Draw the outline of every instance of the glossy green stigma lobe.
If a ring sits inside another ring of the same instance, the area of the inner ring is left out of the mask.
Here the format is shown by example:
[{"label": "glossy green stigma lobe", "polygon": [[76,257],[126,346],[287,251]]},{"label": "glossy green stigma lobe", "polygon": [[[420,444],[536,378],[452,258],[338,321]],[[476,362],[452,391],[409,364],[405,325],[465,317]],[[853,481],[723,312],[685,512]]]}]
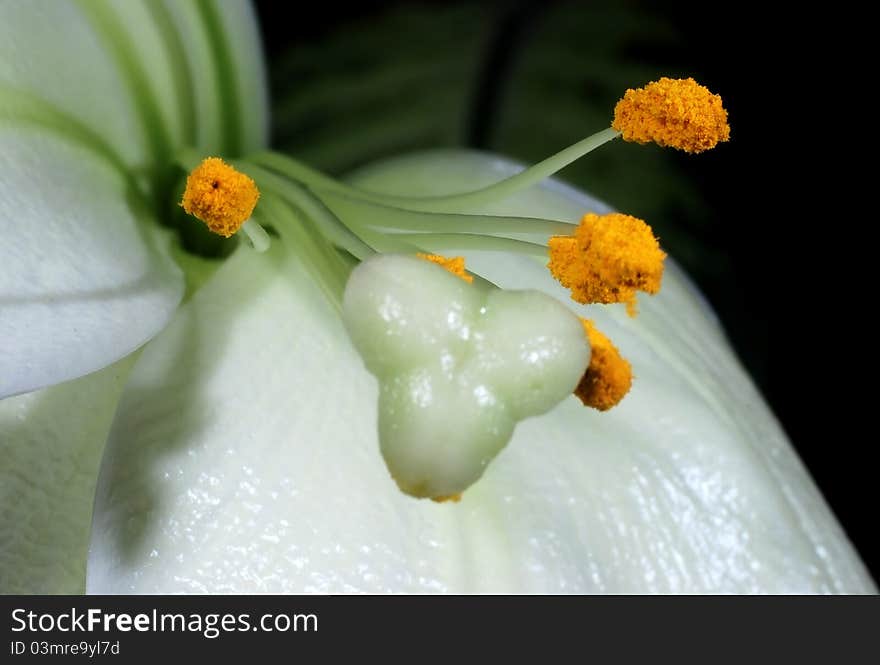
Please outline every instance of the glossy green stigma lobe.
[{"label": "glossy green stigma lobe", "polygon": [[478,288],[430,263],[409,256],[385,254],[368,259],[353,271],[344,295],[343,318],[351,338],[369,371],[380,381],[379,432],[381,450],[389,471],[403,491],[417,497],[440,497],[458,494],[478,480],[492,459],[506,446],[518,421],[547,412],[572,393],[589,363],[590,350],[578,318],[557,301],[536,291],[506,291]]}]

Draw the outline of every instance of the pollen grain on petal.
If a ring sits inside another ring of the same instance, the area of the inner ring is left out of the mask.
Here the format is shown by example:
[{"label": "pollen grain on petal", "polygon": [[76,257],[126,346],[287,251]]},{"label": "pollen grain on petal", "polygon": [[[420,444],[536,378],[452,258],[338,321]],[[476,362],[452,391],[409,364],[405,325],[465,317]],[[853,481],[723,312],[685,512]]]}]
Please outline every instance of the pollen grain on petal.
[{"label": "pollen grain on petal", "polygon": [[218,157],[208,157],[188,175],[185,192],[180,204],[187,213],[196,217],[205,223],[212,232],[225,237],[229,237],[238,231],[251,215],[259,197],[259,191],[254,181],[247,175],[238,171]]},{"label": "pollen grain on petal", "polygon": [[672,79],[664,77],[639,89],[629,89],[615,107],[612,128],[620,132],[624,140],[641,143],[654,142],[662,146],[672,147],[691,153],[698,153],[715,147],[718,143],[729,140],[730,129],[721,98],[691,78],[683,79]]},{"label": "pollen grain on petal", "polygon": [[417,256],[422,259],[436,264],[442,267],[451,273],[459,277],[468,283],[472,283],[473,277],[466,272],[465,267],[465,259],[462,257],[447,258],[440,255],[421,253],[417,253]]},{"label": "pollen grain on petal", "polygon": [[591,321],[581,318],[582,323],[591,347],[590,364],[574,392],[584,405],[604,412],[618,404],[629,391],[632,383],[632,372],[630,363],[620,355],[619,351],[607,337],[597,329]]},{"label": "pollen grain on petal", "polygon": [[439,496],[431,497],[431,500],[437,503],[442,503],[449,502],[456,503],[460,502],[463,494],[459,493],[455,494],[443,496]]},{"label": "pollen grain on petal", "polygon": [[640,290],[652,294],[658,293],[662,281],[664,253],[649,226],[642,220],[625,214],[613,213],[602,215],[587,213],[582,219],[573,236],[553,236],[548,240],[549,270],[560,283],[570,290],[572,299],[583,304],[602,303],[626,303],[629,314],[634,317],[636,310],[636,292]]}]

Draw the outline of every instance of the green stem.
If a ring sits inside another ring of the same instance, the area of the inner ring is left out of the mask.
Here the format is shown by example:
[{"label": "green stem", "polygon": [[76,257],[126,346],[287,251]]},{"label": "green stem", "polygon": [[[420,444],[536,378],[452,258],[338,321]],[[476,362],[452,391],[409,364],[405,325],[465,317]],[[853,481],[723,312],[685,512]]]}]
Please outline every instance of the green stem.
[{"label": "green stem", "polygon": [[408,234],[391,234],[390,238],[399,238],[415,244],[420,248],[429,247],[430,251],[445,250],[468,250],[510,252],[538,257],[543,259],[547,259],[547,249],[544,245],[508,238],[489,237],[472,233],[428,233]]},{"label": "green stem", "polygon": [[330,207],[345,220],[349,220],[349,226],[399,229],[405,231],[455,233],[478,233],[486,235],[500,235],[514,233],[538,234],[547,236],[558,235],[570,235],[575,227],[572,223],[545,219],[509,216],[473,215],[454,213],[438,213],[408,210],[356,199],[347,195],[341,195],[337,193],[324,192],[323,197]]},{"label": "green stem", "polygon": [[421,200],[430,202],[430,209],[437,212],[450,211],[493,203],[540,182],[595,149],[619,136],[619,132],[608,127],[568,147],[541,162],[514,175],[484,188],[469,192]]},{"label": "green stem", "polygon": [[271,240],[267,232],[263,229],[261,225],[251,218],[244,223],[241,229],[248,238],[251,243],[252,247],[256,252],[261,253],[267,251],[271,245]]},{"label": "green stem", "polygon": [[316,224],[327,240],[344,249],[361,261],[365,260],[377,252],[389,252],[413,254],[419,251],[418,247],[394,236],[366,227],[358,227],[356,232],[340,218],[319,198],[307,188],[295,182],[284,179],[266,170],[247,162],[242,162],[242,167],[257,181],[258,185],[273,193],[280,195],[288,204],[298,208]]},{"label": "green stem", "polygon": [[298,214],[286,201],[271,192],[262,197],[258,215],[262,223],[274,226],[284,238],[290,240],[284,245],[292,250],[315,279],[319,286],[337,310],[341,311],[343,295],[350,268],[320,232],[313,228],[307,215]]},{"label": "green stem", "polygon": [[324,236],[362,261],[375,251],[367,244],[305,187],[280,177],[247,161],[243,161],[235,164],[254,178],[260,188],[277,194],[300,209],[318,224]]},{"label": "green stem", "polygon": [[303,183],[311,187],[329,191],[334,191],[351,194],[360,198],[381,202],[385,200],[383,196],[351,187],[311,167],[288,156],[268,151],[260,151],[248,155],[249,163],[266,168]]},{"label": "green stem", "polygon": [[[403,234],[386,234],[372,228],[366,227],[359,231],[359,235],[377,252],[384,253],[395,253],[412,255],[425,250],[415,242],[411,242],[403,237]],[[414,238],[424,234],[413,234]]]},{"label": "green stem", "polygon": [[512,176],[483,188],[456,194],[428,197],[405,197],[379,194],[347,185],[336,180],[289,157],[269,152],[256,153],[249,158],[251,162],[279,172],[291,178],[301,181],[319,193],[336,193],[371,202],[414,210],[434,212],[454,212],[495,202],[533,185],[554,174],[586,154],[620,135],[615,129],[607,128],[568,147],[539,163]]}]

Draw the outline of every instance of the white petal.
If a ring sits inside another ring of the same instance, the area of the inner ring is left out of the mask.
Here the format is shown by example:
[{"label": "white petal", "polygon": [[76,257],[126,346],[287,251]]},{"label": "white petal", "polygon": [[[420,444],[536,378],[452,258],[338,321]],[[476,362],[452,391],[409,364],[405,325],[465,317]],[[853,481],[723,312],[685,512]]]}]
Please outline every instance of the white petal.
[{"label": "white petal", "polygon": [[[720,333],[678,271],[671,268],[660,295],[644,305],[636,321],[610,307],[593,315],[634,364],[637,384],[622,405],[604,415],[584,408],[573,397],[549,414],[520,423],[512,441],[458,505],[438,505],[402,496],[386,473],[376,442],[376,386],[348,342],[339,320],[292,258],[277,247],[267,255],[237,253],[144,351],[120,406],[99,481],[88,580],[90,592],[251,591],[799,592],[872,591],[871,581]],[[422,182],[435,191],[497,178],[501,161],[459,154],[421,157],[375,169],[363,181],[412,193],[400,183]],[[525,202],[571,217],[593,203],[571,190],[554,185],[520,197],[517,211],[526,215]],[[523,281],[554,291],[554,284],[535,261],[511,259],[515,269],[479,256],[501,282]]]},{"label": "white petal", "polygon": [[[141,166],[151,157],[147,144],[144,117],[130,87],[130,74],[108,43],[107,35],[96,27],[83,7],[71,0],[0,0],[0,118],[21,106],[24,98],[44,104],[66,115],[98,134],[130,165]],[[218,92],[219,71],[203,17],[193,3],[128,0],[121,2],[91,1],[83,6],[99,13],[107,11],[143,77],[169,141],[167,159],[171,159],[174,150],[188,143],[215,152],[221,151],[219,117],[225,110]],[[243,151],[258,149],[266,144],[268,123],[266,78],[255,17],[250,3],[245,0],[221,0],[211,4],[223,26],[223,45],[232,67],[240,109],[239,129]],[[196,139],[184,135],[186,105],[180,98],[182,88],[194,97]]]},{"label": "white petal", "polygon": [[164,326],[182,296],[182,277],[152,229],[154,225],[138,218],[139,213],[126,180],[109,163],[88,150],[32,128],[13,130],[0,128],[0,226],[4,236],[0,248],[0,378],[0,397],[31,390],[93,372],[131,353]]},{"label": "white petal", "polygon": [[[184,135],[182,94],[191,94],[195,113],[195,146],[215,154],[224,150],[220,116],[229,112],[229,105],[236,105],[238,116],[234,131],[241,137],[240,154],[265,147],[268,139],[268,89],[260,40],[253,7],[248,0],[210,0],[200,3],[171,0],[127,0],[110,4],[150,82],[174,146],[186,145],[194,141]],[[232,71],[228,74],[232,99],[228,101],[219,94],[223,73],[220,59],[212,47],[206,14],[214,14],[222,26],[217,38]],[[167,9],[168,26],[156,21],[162,5]],[[177,31],[177,38],[164,32],[171,25]],[[180,56],[170,45],[176,41],[181,50]],[[185,91],[178,88],[182,83]]]},{"label": "white petal", "polygon": [[[153,222],[139,224],[123,181],[108,165],[139,171],[153,159],[171,159],[175,150],[190,141],[210,152],[222,150],[218,118],[230,108],[217,92],[221,73],[211,47],[205,20],[194,4],[144,1],[78,3],[67,0],[0,1],[0,228],[4,237],[0,257],[0,397],[34,389],[100,369],[138,347],[164,325],[183,292],[180,274],[148,228]],[[267,136],[266,85],[255,19],[249,2],[225,0],[200,6],[216,8],[240,110],[237,128],[243,151],[263,147]],[[143,86],[156,107],[156,126],[166,135],[165,155],[152,154],[146,130],[151,123],[134,96],[131,73],[91,15],[106,13],[143,78]],[[193,96],[196,136],[187,137],[182,89]]]},{"label": "white petal", "polygon": [[116,64],[77,5],[69,0],[0,0],[0,86],[0,113],[15,101],[13,95],[21,92],[51,105],[99,134],[129,163],[143,163],[146,154],[141,125],[124,79]]},{"label": "white petal", "polygon": [[[246,0],[216,0],[213,5],[221,22],[225,38],[224,44],[234,71],[232,77],[240,109],[239,128],[242,138],[242,153],[264,148],[268,142],[269,115],[268,110],[268,85],[256,16],[251,3]],[[213,153],[220,152],[222,127],[221,115],[228,111],[219,92],[219,76],[218,61],[211,46],[202,13],[197,3],[166,0],[165,4],[174,23],[184,39],[182,44],[192,77],[190,82],[195,101],[197,138],[196,145]]]},{"label": "white petal", "polygon": [[244,118],[243,133],[244,151],[252,151],[267,146],[269,137],[269,97],[267,76],[264,67],[265,60],[255,13],[250,0],[220,0],[218,4],[218,14],[223,24],[231,59],[234,64],[236,87],[243,102]]},{"label": "white petal", "polygon": [[134,361],[132,356],[87,377],[42,390],[0,401],[0,563],[0,594],[83,593],[85,586],[85,568],[95,484],[102,450],[125,378]]}]

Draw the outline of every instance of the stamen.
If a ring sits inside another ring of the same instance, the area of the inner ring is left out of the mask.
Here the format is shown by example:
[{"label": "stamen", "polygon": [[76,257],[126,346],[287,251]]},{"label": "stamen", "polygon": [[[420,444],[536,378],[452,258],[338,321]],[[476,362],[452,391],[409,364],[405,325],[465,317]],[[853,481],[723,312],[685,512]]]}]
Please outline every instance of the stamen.
[{"label": "stamen", "polygon": [[639,89],[629,89],[615,107],[612,128],[620,132],[624,140],[642,143],[654,142],[662,146],[669,146],[691,153],[698,153],[713,148],[720,142],[728,141],[730,134],[726,111],[723,107],[721,97],[712,93],[693,79],[672,79],[664,77]]},{"label": "stamen", "polygon": [[422,259],[436,264],[469,283],[473,283],[473,277],[465,272],[465,259],[459,255],[459,257],[447,258],[440,255],[423,253],[419,252],[417,256]]},{"label": "stamen", "polygon": [[247,162],[248,169],[258,181],[261,188],[270,193],[275,193],[292,205],[302,210],[303,214],[312,219],[324,237],[330,242],[347,251],[361,261],[373,255],[374,251],[360,236],[356,234],[337,216],[309,189],[294,181],[272,173],[250,162]]},{"label": "stamen", "polygon": [[241,229],[247,236],[251,243],[254,250],[259,253],[264,252],[269,249],[271,242],[269,235],[260,224],[251,218],[244,223]]},{"label": "stamen", "polygon": [[549,270],[562,285],[570,289],[572,299],[583,304],[598,303],[626,303],[628,313],[633,317],[636,312],[636,290],[654,294],[659,291],[663,272],[663,261],[666,257],[650,228],[644,221],[625,214],[613,213],[601,216],[589,212],[582,219],[573,236],[554,236],[548,241]]},{"label": "stamen", "polygon": [[267,190],[257,213],[266,224],[270,221],[278,231],[281,239],[287,247],[295,248],[298,257],[327,297],[329,302],[337,308],[341,308],[342,294],[351,268],[316,226],[314,220],[297,210],[281,197]]},{"label": "stamen", "polygon": [[312,188],[321,195],[334,192],[354,198],[416,211],[449,212],[462,211],[496,202],[538,183],[592,151],[619,136],[620,132],[611,128],[605,128],[538,163],[512,176],[479,189],[455,194],[415,197],[381,194],[357,188],[335,180],[287,156],[271,153],[258,153],[249,157],[250,162],[277,171]]},{"label": "stamen", "polygon": [[604,334],[597,330],[592,322],[582,317],[581,321],[591,346],[590,364],[574,392],[584,405],[604,412],[618,404],[630,390],[632,381],[632,372],[630,363],[621,356],[618,350]]},{"label": "stamen", "polygon": [[437,233],[400,234],[394,233],[385,237],[404,240],[411,243],[420,249],[431,252],[449,250],[461,251],[470,250],[501,252],[520,254],[545,259],[547,255],[547,246],[541,244],[509,238],[471,233],[453,233],[449,234]]},{"label": "stamen", "polygon": [[259,198],[259,191],[253,180],[248,176],[236,170],[217,157],[208,157],[189,174],[181,205],[187,213],[196,217],[205,223],[212,232],[225,237],[229,237],[238,231],[250,217]]}]

